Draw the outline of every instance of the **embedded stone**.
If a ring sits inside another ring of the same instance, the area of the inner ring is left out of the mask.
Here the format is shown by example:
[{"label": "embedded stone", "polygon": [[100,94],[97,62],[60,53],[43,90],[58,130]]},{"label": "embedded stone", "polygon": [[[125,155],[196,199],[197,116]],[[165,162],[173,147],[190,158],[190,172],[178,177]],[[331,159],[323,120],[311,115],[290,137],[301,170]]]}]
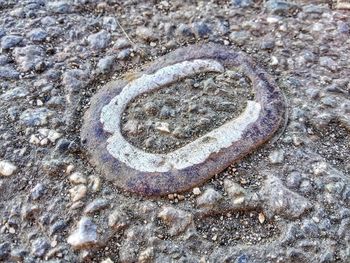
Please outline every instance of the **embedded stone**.
[{"label": "embedded stone", "polygon": [[97,231],[97,227],[90,218],[87,217],[83,217],[78,223],[76,230],[68,237],[67,242],[75,249],[77,249],[90,248],[98,243]]},{"label": "embedded stone", "polygon": [[[284,121],[286,105],[283,94],[270,77],[245,54],[235,52],[226,47],[214,44],[202,44],[178,49],[160,58],[140,73],[107,84],[92,98],[89,110],[85,113],[81,136],[86,148],[90,155],[90,161],[111,181],[124,190],[147,196],[157,196],[186,191],[203,183],[271,138]],[[160,110],[151,115],[145,112],[145,105],[152,99],[158,105],[165,106],[175,114],[168,114],[166,122]],[[214,89],[204,90],[204,82],[213,77]],[[201,123],[199,114],[204,114],[209,121]],[[192,79],[197,88],[186,84],[187,79]],[[175,136],[180,129],[182,136]],[[136,127],[130,123],[137,123]]]},{"label": "embedded stone", "polygon": [[309,209],[311,208],[311,204],[308,199],[302,196],[297,193],[290,190],[285,187],[280,179],[274,176],[269,175],[264,184],[261,190],[260,194],[263,198],[265,200],[264,205],[264,210],[267,216],[271,218],[275,215],[279,215],[285,218],[298,218]]},{"label": "embedded stone", "polygon": [[336,7],[338,9],[350,9],[350,4],[349,0],[337,0],[335,8]]},{"label": "embedded stone", "polygon": [[189,213],[185,211],[168,206],[166,206],[162,208],[163,209],[159,212],[158,216],[166,225],[170,227],[169,229],[169,233],[172,237],[173,236],[177,235],[183,232],[192,224],[193,224],[193,216]]}]

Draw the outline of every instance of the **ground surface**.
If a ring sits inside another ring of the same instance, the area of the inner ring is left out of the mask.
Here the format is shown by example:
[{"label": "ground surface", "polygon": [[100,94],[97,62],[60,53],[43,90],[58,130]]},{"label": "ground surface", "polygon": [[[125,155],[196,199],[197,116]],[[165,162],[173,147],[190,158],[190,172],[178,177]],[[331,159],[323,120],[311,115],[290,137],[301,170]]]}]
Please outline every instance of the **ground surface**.
[{"label": "ground surface", "polygon": [[[240,262],[350,262],[350,105],[349,62],[350,10],[332,10],[326,1],[302,1],[288,2],[275,1],[257,2],[246,0],[220,1],[61,1],[57,2],[38,0],[22,1],[0,0],[0,244],[0,262]],[[289,121],[282,133],[269,143],[193,191],[157,199],[147,199],[123,192],[104,179],[89,163],[79,137],[82,116],[89,105],[90,98],[105,83],[126,73],[128,79],[146,63],[178,47],[191,43],[208,41],[217,42],[247,53],[271,74],[286,95],[289,107]]]},{"label": "ground surface", "polygon": [[187,78],[181,81],[151,93],[140,95],[131,102],[124,113],[122,129],[124,135],[130,143],[146,151],[151,152],[162,153],[179,148],[216,128],[228,121],[238,116],[245,108],[247,99],[254,100],[254,95],[248,78],[238,72],[231,71],[223,74],[199,74],[191,78]]}]

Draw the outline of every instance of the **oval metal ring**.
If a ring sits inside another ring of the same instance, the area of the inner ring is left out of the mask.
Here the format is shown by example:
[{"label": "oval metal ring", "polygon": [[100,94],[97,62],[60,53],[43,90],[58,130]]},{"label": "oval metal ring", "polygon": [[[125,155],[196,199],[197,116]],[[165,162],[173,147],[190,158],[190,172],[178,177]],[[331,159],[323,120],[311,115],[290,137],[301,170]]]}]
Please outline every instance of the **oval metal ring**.
[{"label": "oval metal ring", "polygon": [[[244,156],[269,139],[284,121],[286,108],[284,96],[280,90],[267,74],[253,63],[246,55],[234,52],[222,46],[213,44],[205,44],[181,48],[158,59],[132,81],[121,80],[108,83],[92,98],[90,107],[84,117],[84,122],[81,133],[82,140],[91,156],[91,162],[110,180],[123,189],[143,195],[155,196],[184,191],[202,183]],[[121,116],[129,102],[140,94],[164,87],[182,79],[199,73],[212,72],[222,72],[238,67],[252,81],[252,85],[255,95],[254,101],[248,101],[246,109],[238,117],[211,131],[181,148],[165,154],[158,154],[146,152],[130,144],[121,133]]]}]

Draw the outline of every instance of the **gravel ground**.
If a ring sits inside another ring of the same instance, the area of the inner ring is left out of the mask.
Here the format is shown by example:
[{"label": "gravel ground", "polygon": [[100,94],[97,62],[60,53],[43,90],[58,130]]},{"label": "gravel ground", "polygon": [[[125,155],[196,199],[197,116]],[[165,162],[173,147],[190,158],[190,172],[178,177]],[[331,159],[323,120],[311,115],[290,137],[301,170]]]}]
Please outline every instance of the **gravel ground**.
[{"label": "gravel ground", "polygon": [[146,151],[159,153],[168,152],[183,146],[218,127],[241,114],[245,107],[248,99],[253,100],[254,96],[248,77],[233,71],[222,74],[196,74],[198,75],[173,84],[168,87],[157,90],[148,94],[142,94],[130,102],[122,118],[123,123],[122,130],[124,136],[132,144]]},{"label": "gravel ground", "polygon": [[[79,0],[55,1],[33,0],[0,0],[0,262],[233,262],[237,263],[260,262],[350,262],[350,81],[350,10],[332,9],[331,1],[283,1],[273,0],[191,1]],[[272,141],[206,183],[186,193],[174,193],[164,198],[151,199],[125,193],[106,180],[90,165],[79,136],[82,116],[88,107],[91,96],[108,81],[125,76],[129,79],[148,62],[178,47],[197,42],[216,42],[247,53],[272,76],[287,96],[289,113],[287,126]]]}]

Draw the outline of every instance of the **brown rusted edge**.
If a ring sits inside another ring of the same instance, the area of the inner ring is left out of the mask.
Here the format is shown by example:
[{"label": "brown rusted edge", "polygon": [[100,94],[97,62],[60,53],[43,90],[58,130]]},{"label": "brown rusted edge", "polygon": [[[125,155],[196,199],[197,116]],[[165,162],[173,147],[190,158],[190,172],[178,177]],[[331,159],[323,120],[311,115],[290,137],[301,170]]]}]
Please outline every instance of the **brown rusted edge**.
[{"label": "brown rusted edge", "polygon": [[242,138],[227,148],[212,154],[202,163],[180,170],[173,170],[169,172],[161,173],[140,172],[127,166],[110,155],[106,148],[106,140],[110,135],[105,132],[100,121],[101,109],[115,97],[128,82],[124,80],[114,81],[107,84],[93,96],[90,107],[85,114],[81,134],[82,141],[90,155],[90,160],[93,165],[104,174],[107,179],[113,182],[119,187],[127,191],[147,196],[158,196],[185,191],[203,183],[210,178],[252,151],[270,138],[283,122],[286,109],[284,96],[272,79],[249,58],[245,54],[238,53],[220,45],[209,43],[211,44],[194,45],[178,49],[158,59],[146,68],[143,72],[149,74],[154,72],[163,67],[187,60],[200,59],[200,58],[215,59],[221,63],[227,68],[240,66],[251,80],[256,95],[254,99],[262,104],[262,111],[257,121],[249,126],[244,132]]}]

